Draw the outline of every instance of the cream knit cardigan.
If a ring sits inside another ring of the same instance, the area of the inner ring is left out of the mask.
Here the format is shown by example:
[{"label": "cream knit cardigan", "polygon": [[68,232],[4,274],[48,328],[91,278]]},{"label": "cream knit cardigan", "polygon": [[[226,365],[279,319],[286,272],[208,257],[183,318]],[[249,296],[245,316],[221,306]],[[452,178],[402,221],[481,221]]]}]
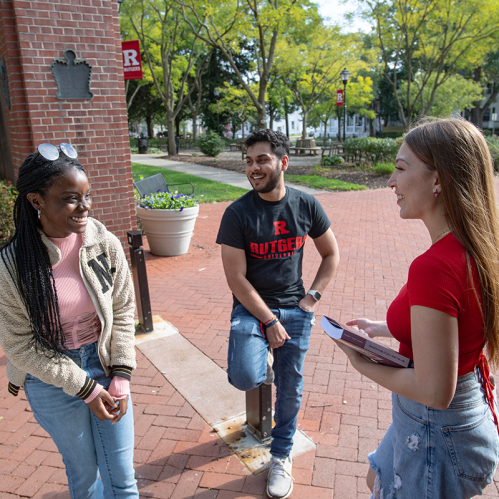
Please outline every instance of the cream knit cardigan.
[{"label": "cream knit cardigan", "polygon": [[[136,367],[134,343],[134,292],[127,260],[120,241],[99,222],[89,217],[80,252],[80,270],[84,283],[92,298],[101,321],[102,327],[98,342],[98,353],[105,372],[109,375],[112,366],[126,366],[132,369]],[[27,372],[44,382],[60,387],[69,395],[76,395],[85,384],[86,374],[76,363],[66,356],[58,359],[50,358],[41,351],[37,353],[33,341],[33,334],[28,315],[16,285],[13,281],[1,257],[0,258],[0,344],[8,360],[7,375],[11,384],[23,387]],[[60,250],[49,240],[45,234],[41,233],[42,241],[46,245],[52,265],[56,264],[61,258]]]}]

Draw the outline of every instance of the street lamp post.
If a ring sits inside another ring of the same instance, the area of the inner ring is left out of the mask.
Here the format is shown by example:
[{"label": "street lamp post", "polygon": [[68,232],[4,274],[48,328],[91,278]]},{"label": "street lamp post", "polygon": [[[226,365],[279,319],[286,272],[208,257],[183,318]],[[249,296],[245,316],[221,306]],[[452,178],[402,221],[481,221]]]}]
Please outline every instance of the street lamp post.
[{"label": "street lamp post", "polygon": [[340,74],[342,80],[344,85],[344,90],[343,101],[344,113],[343,134],[343,141],[345,141],[346,137],[346,130],[347,108],[346,87],[346,86],[351,73],[345,68]]},{"label": "street lamp post", "polygon": [[218,89],[214,89],[214,94],[217,99],[217,134],[220,135],[220,126],[219,122],[220,106],[220,102],[219,97],[220,93]]}]

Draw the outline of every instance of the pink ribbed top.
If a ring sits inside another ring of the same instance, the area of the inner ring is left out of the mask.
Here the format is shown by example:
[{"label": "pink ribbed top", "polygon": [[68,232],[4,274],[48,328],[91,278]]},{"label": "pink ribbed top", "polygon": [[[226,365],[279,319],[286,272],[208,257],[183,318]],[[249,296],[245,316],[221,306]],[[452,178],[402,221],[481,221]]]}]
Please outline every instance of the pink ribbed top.
[{"label": "pink ribbed top", "polygon": [[76,349],[97,341],[101,331],[101,323],[90,295],[85,286],[80,272],[79,253],[83,240],[81,234],[72,233],[68,238],[49,238],[61,251],[61,260],[53,266],[53,272],[57,294],[61,323],[64,333],[66,348],[71,349]]}]

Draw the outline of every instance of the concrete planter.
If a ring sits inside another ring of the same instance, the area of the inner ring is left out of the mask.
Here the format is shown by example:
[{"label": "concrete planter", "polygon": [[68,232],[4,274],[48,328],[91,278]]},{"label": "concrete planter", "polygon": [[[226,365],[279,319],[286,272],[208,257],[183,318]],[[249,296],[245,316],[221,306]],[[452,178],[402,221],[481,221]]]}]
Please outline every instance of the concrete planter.
[{"label": "concrete planter", "polygon": [[199,206],[185,208],[181,211],[158,209],[147,209],[136,206],[138,216],[142,222],[142,226],[150,247],[151,253],[158,256],[175,256],[187,253],[193,233],[195,222],[199,212]]}]

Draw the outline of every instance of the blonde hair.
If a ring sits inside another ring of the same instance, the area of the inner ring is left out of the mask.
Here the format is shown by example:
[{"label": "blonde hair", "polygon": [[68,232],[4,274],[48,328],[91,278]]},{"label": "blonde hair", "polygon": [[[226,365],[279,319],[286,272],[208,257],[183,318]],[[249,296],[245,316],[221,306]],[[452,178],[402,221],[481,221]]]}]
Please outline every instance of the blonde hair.
[{"label": "blonde hair", "polygon": [[406,134],[404,139],[414,154],[432,170],[437,170],[442,187],[442,195],[449,224],[454,233],[463,244],[467,252],[467,256],[471,255],[476,263],[481,289],[485,339],[489,360],[493,366],[499,366],[499,229],[494,180],[493,164],[488,146],[481,132],[473,124],[463,119],[452,118],[448,119],[426,119]]}]

